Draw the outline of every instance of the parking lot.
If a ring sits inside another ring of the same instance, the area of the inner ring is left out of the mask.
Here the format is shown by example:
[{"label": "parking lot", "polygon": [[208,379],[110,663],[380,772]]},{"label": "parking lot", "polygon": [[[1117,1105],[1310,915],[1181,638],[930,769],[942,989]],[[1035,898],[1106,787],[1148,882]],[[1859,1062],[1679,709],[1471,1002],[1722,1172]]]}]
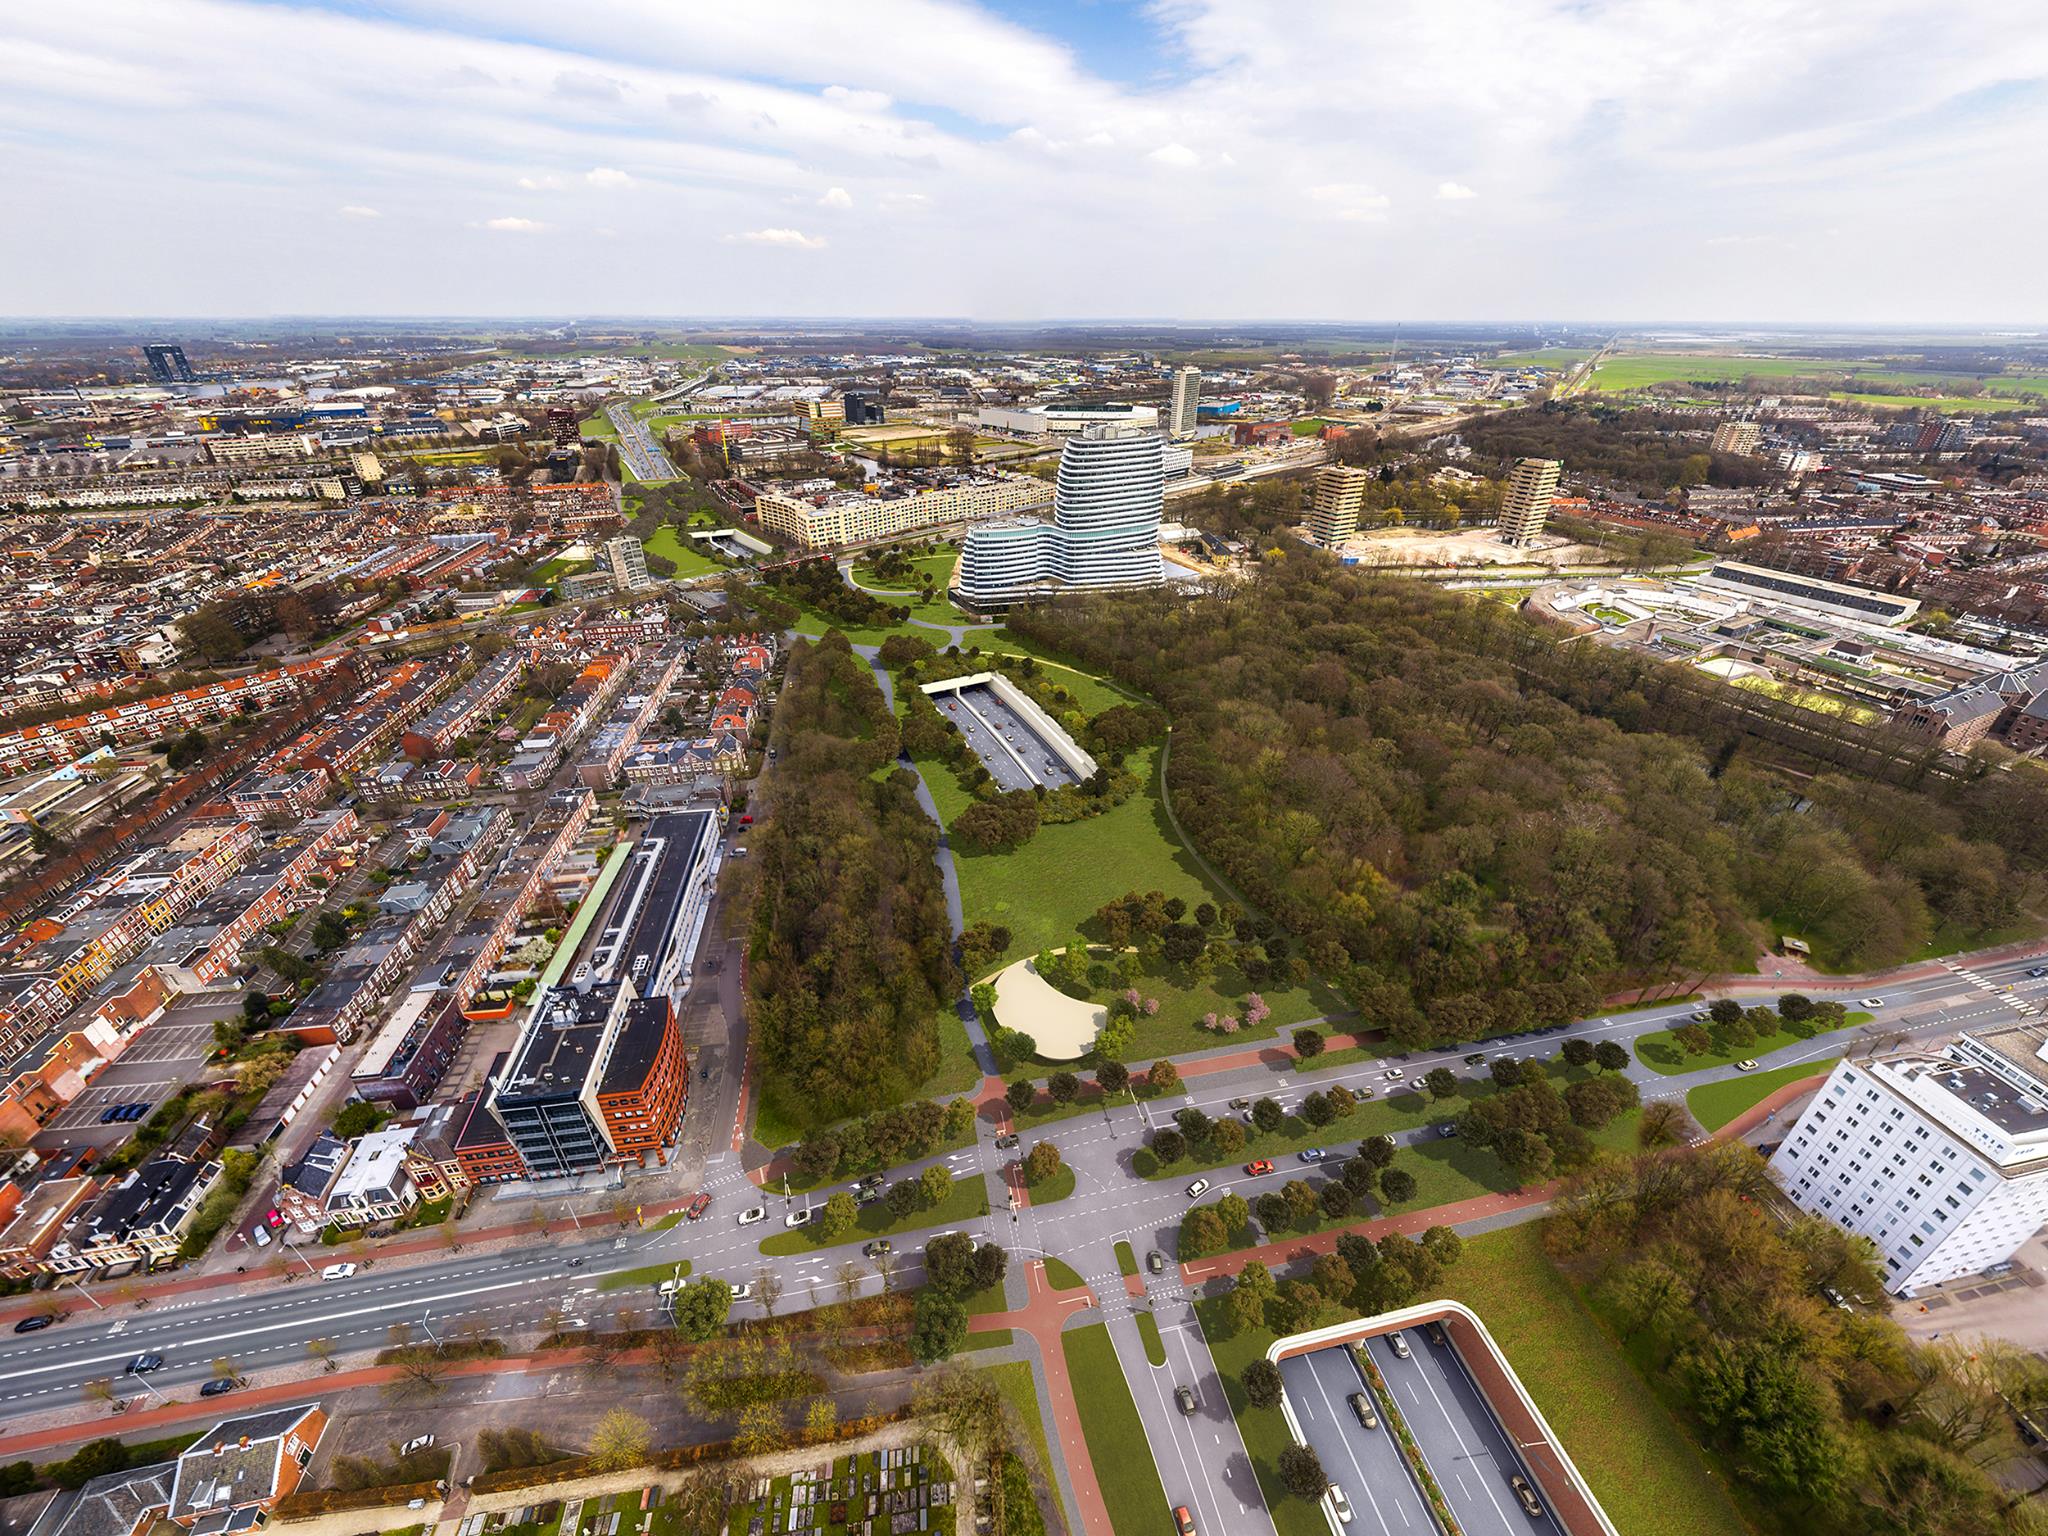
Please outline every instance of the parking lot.
[{"label": "parking lot", "polygon": [[986,685],[975,685],[934,699],[947,719],[957,726],[992,777],[1006,790],[1028,789],[1039,785],[1056,788],[1077,783],[1079,778],[1058,756],[1030,724],[1012,710]]},{"label": "parking lot", "polygon": [[177,1089],[198,1076],[214,1050],[213,1022],[240,1014],[242,994],[236,990],[202,993],[171,1009],[132,1040],[120,1058],[101,1071],[70,1104],[50,1119],[35,1139],[41,1147],[88,1145],[111,1147],[126,1139],[137,1121],[101,1125],[101,1117],[112,1105],[145,1102],[153,1108]]}]

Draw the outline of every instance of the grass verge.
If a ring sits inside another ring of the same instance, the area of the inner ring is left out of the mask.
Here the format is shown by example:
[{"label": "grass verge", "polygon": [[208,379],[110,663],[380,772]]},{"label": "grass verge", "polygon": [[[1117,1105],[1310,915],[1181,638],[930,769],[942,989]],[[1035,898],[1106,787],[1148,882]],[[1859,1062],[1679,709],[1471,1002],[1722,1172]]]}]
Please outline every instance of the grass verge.
[{"label": "grass verge", "polygon": [[1085,1437],[1110,1520],[1111,1529],[1122,1533],[1164,1529],[1171,1522],[1165,1494],[1149,1450],[1138,1455],[1135,1448],[1147,1446],[1145,1433],[1104,1324],[1094,1324],[1063,1333],[1061,1341]]},{"label": "grass verge", "polygon": [[1759,1058],[1774,1051],[1870,1023],[1875,1017],[1868,1011],[1851,1011],[1837,1029],[1825,1031],[1780,1030],[1768,1036],[1760,1036],[1746,1045],[1697,1055],[1688,1055],[1669,1030],[1651,1031],[1634,1040],[1635,1053],[1642,1064],[1663,1075],[1678,1075],[1732,1064],[1739,1060]]},{"label": "grass verge", "polygon": [[674,1263],[644,1265],[603,1275],[598,1281],[598,1290],[602,1292],[614,1291],[646,1286],[656,1286],[672,1278],[687,1277],[693,1268],[688,1260]]},{"label": "grass verge", "polygon": [[830,1242],[812,1234],[823,1230],[814,1223],[772,1235],[761,1242],[759,1250],[766,1257],[799,1254],[864,1242],[875,1238],[970,1221],[989,1212],[985,1177],[977,1175],[957,1180],[948,1196],[936,1206],[920,1209],[901,1219],[891,1218],[885,1203],[878,1201],[862,1208],[851,1232]]},{"label": "grass verge", "polygon": [[1139,1265],[1129,1242],[1121,1239],[1114,1244],[1114,1250],[1120,1273],[1127,1277],[1139,1274]]},{"label": "grass verge", "polygon": [[961,1348],[966,1351],[992,1350],[1007,1347],[1012,1344],[1014,1336],[1012,1330],[1000,1329],[981,1333],[970,1333]]},{"label": "grass verge", "polygon": [[1074,1192],[1077,1178],[1072,1167],[1063,1165],[1050,1179],[1029,1188],[1030,1203],[1033,1208],[1043,1207],[1066,1199]]},{"label": "grass verge", "polygon": [[1155,1367],[1163,1366],[1166,1362],[1166,1354],[1153,1313],[1148,1310],[1139,1310],[1134,1315],[1137,1328],[1143,1342],[1148,1363]]},{"label": "grass verge", "polygon": [[1810,1077],[1825,1076],[1842,1058],[1832,1057],[1820,1061],[1797,1063],[1769,1071],[1762,1071],[1740,1078],[1704,1084],[1691,1090],[1686,1099],[1688,1112],[1708,1132],[1719,1129],[1784,1085]]},{"label": "grass verge", "polygon": [[1080,1289],[1086,1284],[1083,1278],[1066,1262],[1056,1257],[1048,1257],[1045,1261],[1046,1277],[1051,1289],[1056,1292]]}]

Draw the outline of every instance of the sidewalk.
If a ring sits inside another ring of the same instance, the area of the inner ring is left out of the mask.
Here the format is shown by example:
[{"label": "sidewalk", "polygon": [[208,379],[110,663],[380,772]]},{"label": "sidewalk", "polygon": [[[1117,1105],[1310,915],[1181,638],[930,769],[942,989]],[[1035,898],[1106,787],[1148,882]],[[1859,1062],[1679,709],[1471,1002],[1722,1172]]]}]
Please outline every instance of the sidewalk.
[{"label": "sidewalk", "polygon": [[1022,1309],[970,1318],[969,1331],[976,1334],[1006,1330],[1028,1334],[1038,1346],[1052,1410],[1054,1435],[1068,1471],[1081,1518],[1082,1532],[1114,1536],[1079,1416],[1060,1338],[1066,1320],[1097,1305],[1095,1295],[1087,1287],[1064,1293],[1054,1292],[1046,1281],[1043,1261],[1031,1261],[1026,1271],[1029,1299]]}]

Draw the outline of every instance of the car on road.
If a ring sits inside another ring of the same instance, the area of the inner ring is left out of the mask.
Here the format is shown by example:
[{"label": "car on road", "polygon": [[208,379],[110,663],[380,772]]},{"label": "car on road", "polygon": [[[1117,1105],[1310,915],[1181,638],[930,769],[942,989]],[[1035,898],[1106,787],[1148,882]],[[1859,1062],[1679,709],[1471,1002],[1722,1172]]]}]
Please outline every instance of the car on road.
[{"label": "car on road", "polygon": [[39,1314],[22,1318],[13,1325],[13,1332],[17,1334],[36,1332],[52,1326],[56,1320],[56,1316],[49,1314]]},{"label": "car on road", "polygon": [[322,1280],[336,1280],[349,1278],[357,1274],[358,1266],[353,1263],[344,1262],[327,1265],[321,1270]]},{"label": "car on road", "polygon": [[1349,1404],[1362,1427],[1369,1430],[1379,1429],[1379,1421],[1370,1399],[1364,1391],[1350,1393]]},{"label": "car on road", "polygon": [[420,1450],[433,1446],[435,1442],[435,1436],[432,1432],[410,1439],[400,1448],[400,1456],[409,1455]]},{"label": "car on road", "polygon": [[1185,1415],[1192,1415],[1196,1412],[1197,1404],[1195,1395],[1191,1388],[1183,1384],[1176,1387],[1175,1398],[1180,1411]]},{"label": "car on road", "polygon": [[1747,1072],[1757,1070],[1759,1063],[1754,1059],[1742,1059],[1733,1064],[1738,1072]]},{"label": "car on road", "polygon": [[1858,1000],[1859,1006],[1866,1010],[1876,1011],[1886,1006],[1883,998],[1867,997]]},{"label": "car on road", "polygon": [[157,1353],[142,1353],[132,1358],[124,1368],[124,1373],[138,1375],[148,1374],[157,1370],[164,1365],[164,1357]]},{"label": "car on road", "polygon": [[1274,1163],[1269,1159],[1260,1158],[1244,1165],[1244,1171],[1247,1176],[1255,1177],[1271,1174],[1274,1170]]},{"label": "car on road", "polygon": [[754,1206],[743,1211],[738,1215],[737,1224],[743,1226],[754,1224],[765,1220],[767,1215],[765,1208],[760,1206]]},{"label": "car on road", "polygon": [[711,1197],[709,1193],[700,1191],[692,1199],[686,1209],[686,1218],[694,1222],[702,1217],[711,1204]]},{"label": "car on road", "polygon": [[750,1301],[752,1297],[752,1288],[750,1283],[743,1282],[729,1283],[730,1298],[733,1302]]},{"label": "car on road", "polygon": [[863,1256],[871,1259],[881,1255],[893,1254],[893,1243],[888,1239],[878,1239],[863,1245],[862,1252]]},{"label": "car on road", "polygon": [[1410,1358],[1411,1351],[1403,1332],[1395,1329],[1387,1338],[1391,1349],[1398,1358],[1405,1359]]},{"label": "car on road", "polygon": [[1712,1022],[1712,1016],[1710,1012],[1704,1009],[1694,1009],[1688,1016],[1691,1022],[1706,1024]]},{"label": "car on road", "polygon": [[1483,1063],[1486,1059],[1484,1051],[1467,1053],[1463,1058],[1464,1063],[1468,1065],[1478,1065]]},{"label": "car on road", "polygon": [[1396,1067],[1387,1069],[1383,1074],[1383,1078],[1388,1081],[1398,1081],[1403,1079],[1406,1073],[1400,1068]]},{"label": "car on road", "polygon": [[1174,1510],[1176,1536],[1196,1536],[1196,1527],[1187,1506],[1177,1506]]},{"label": "car on road", "polygon": [[1311,1147],[1300,1150],[1297,1155],[1299,1161],[1306,1164],[1321,1163],[1327,1156],[1325,1149],[1318,1147]]},{"label": "car on road", "polygon": [[1427,1325],[1426,1334],[1431,1343],[1440,1347],[1447,1347],[1449,1342],[1447,1334],[1441,1322],[1432,1322]]},{"label": "car on road", "polygon": [[1017,1147],[1020,1142],[1020,1136],[1013,1132],[1001,1135],[996,1138],[995,1147],[999,1150],[1009,1150]]},{"label": "car on road", "polygon": [[1442,1138],[1454,1138],[1459,1134],[1457,1125],[1455,1121],[1445,1121],[1437,1124],[1434,1128],[1436,1134]]},{"label": "car on road", "polygon": [[791,1209],[785,1216],[785,1226],[791,1228],[803,1226],[811,1220],[812,1212],[809,1207]]},{"label": "car on road", "polygon": [[1245,1110],[1251,1107],[1250,1100],[1243,1097],[1234,1097],[1229,1102],[1229,1107],[1234,1110]]},{"label": "car on road", "polygon": [[1532,1518],[1539,1519],[1544,1515],[1543,1505],[1535,1491],[1526,1478],[1518,1473],[1509,1475],[1509,1484],[1527,1515]]},{"label": "car on road", "polygon": [[1336,1516],[1341,1524],[1348,1524],[1352,1522],[1353,1516],[1351,1507],[1340,1486],[1332,1483],[1327,1490],[1325,1495],[1331,1510]]},{"label": "car on road", "polygon": [[1148,1253],[1147,1264],[1151,1272],[1155,1274],[1163,1273],[1166,1266],[1165,1256],[1159,1250],[1153,1250]]},{"label": "car on road", "polygon": [[233,1377],[218,1377],[206,1381],[199,1389],[199,1396],[204,1397],[215,1397],[235,1390],[240,1383]]},{"label": "car on road", "polygon": [[1186,1187],[1186,1197],[1191,1200],[1197,1199],[1211,1187],[1208,1179],[1196,1179]]},{"label": "car on road", "polygon": [[2048,976],[2048,966],[2035,966],[2028,969],[2026,973],[2027,977],[2033,979],[2040,979]]}]

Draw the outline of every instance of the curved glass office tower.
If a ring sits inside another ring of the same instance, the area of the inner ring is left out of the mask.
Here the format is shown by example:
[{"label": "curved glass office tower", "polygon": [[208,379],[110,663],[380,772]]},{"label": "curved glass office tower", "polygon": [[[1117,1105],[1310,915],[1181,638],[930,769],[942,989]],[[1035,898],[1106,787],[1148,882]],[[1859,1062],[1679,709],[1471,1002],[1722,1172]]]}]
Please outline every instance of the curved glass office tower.
[{"label": "curved glass office tower", "polygon": [[1164,578],[1158,544],[1163,504],[1165,439],[1158,432],[1128,427],[1100,427],[1070,438],[1063,447],[1057,477],[1052,524],[1030,519],[977,525],[966,533],[958,591],[969,605],[997,606],[1071,587],[1112,588],[1155,584]]}]

